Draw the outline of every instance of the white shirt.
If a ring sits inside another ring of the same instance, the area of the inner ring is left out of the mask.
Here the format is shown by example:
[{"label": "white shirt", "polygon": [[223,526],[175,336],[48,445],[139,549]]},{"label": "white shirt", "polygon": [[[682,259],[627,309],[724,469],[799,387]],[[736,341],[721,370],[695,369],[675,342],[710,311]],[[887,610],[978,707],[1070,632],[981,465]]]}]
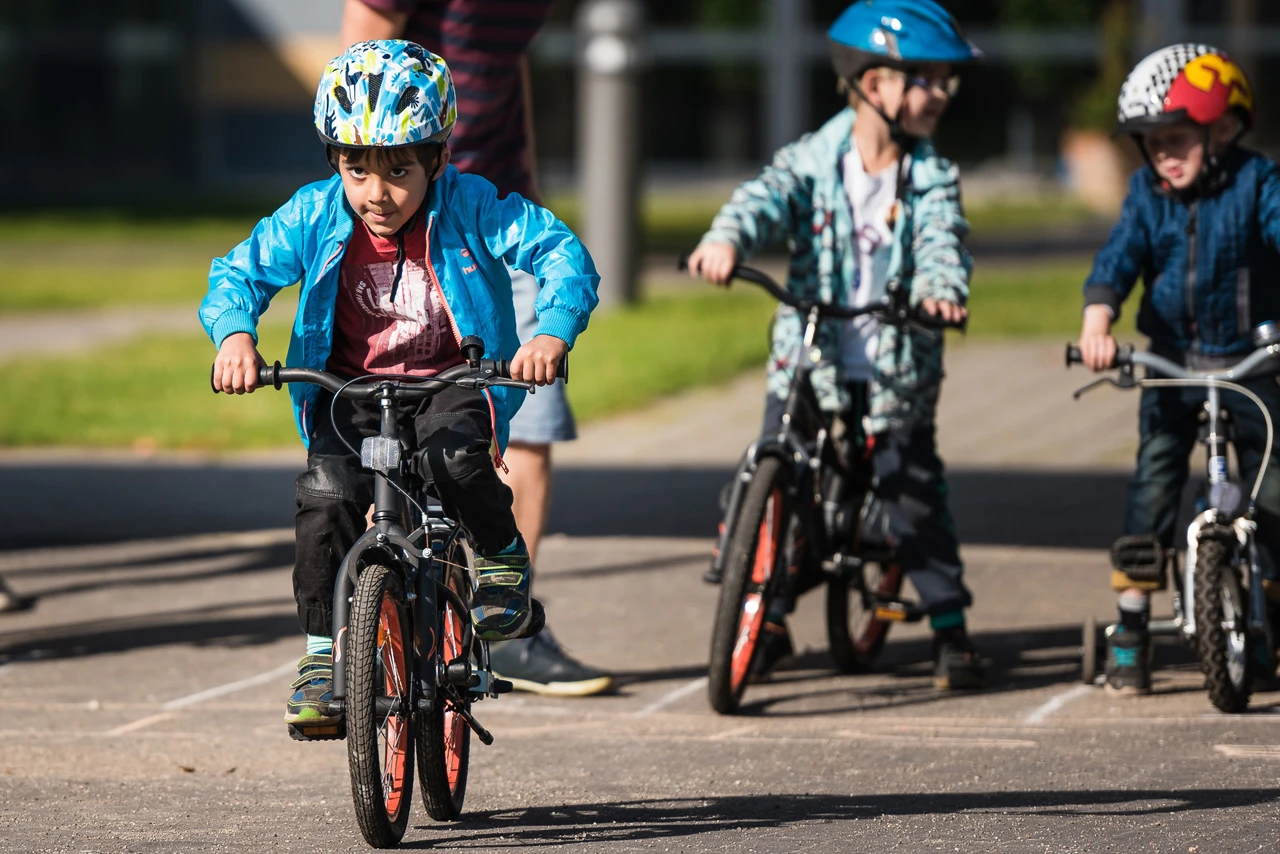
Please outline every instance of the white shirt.
[{"label": "white shirt", "polygon": [[[897,197],[898,167],[897,162],[874,174],[867,174],[861,157],[854,142],[843,160],[843,184],[851,208],[859,256],[856,277],[848,304],[856,308],[883,299],[887,290],[887,271],[890,260],[893,235],[893,228],[890,222]],[[842,345],[842,362],[847,379],[869,381],[877,352],[878,322],[869,316],[846,320]]]}]

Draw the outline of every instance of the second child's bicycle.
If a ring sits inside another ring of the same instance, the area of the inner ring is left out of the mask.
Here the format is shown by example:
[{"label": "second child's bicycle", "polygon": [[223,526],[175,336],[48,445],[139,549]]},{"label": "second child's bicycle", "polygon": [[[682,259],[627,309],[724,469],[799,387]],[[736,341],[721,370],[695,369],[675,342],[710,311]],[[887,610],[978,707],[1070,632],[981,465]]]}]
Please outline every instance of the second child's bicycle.
[{"label": "second child's bicycle", "polygon": [[[511,691],[513,685],[492,675],[488,644],[474,636],[471,620],[471,549],[464,531],[430,494],[428,478],[398,430],[398,409],[401,403],[425,400],[451,384],[476,389],[505,385],[533,391],[532,384],[511,380],[507,362],[481,358],[485,345],[475,337],[460,342],[467,363],[430,377],[372,375],[348,381],[326,372],[279,365],[260,368],[259,383],[265,387],[300,382],[320,385],[336,396],[380,403],[380,435],[364,438],[358,451],[363,467],[375,473],[372,525],[340,563],[333,596],[333,686],[329,714],[340,721],[326,725],[290,725],[290,735],[299,740],[346,739],[353,800],[361,833],[371,847],[397,847],[407,826],[412,796],[415,759],[423,803],[432,819],[446,821],[459,818],[465,800],[472,732],[487,746],[494,739],[472,714],[473,703]],[[546,617],[535,599],[529,635],[536,634]]]},{"label": "second child's bicycle", "polygon": [[826,585],[826,624],[832,657],[843,673],[867,673],[882,650],[892,622],[916,622],[926,615],[919,605],[900,596],[904,573],[887,547],[871,545],[863,524],[874,492],[868,444],[860,421],[866,406],[865,384],[853,412],[842,416],[821,410],[812,383],[813,372],[824,364],[814,343],[821,320],[874,315],[884,323],[960,328],[890,301],[855,307],[798,299],[761,271],[738,265],[731,277],[755,284],[805,317],[803,342],[778,433],[751,443],[727,492],[723,527],[706,581],[720,584],[708,668],[710,705],[721,714],[736,713],[762,647],[761,635],[767,613],[815,586]]},{"label": "second child's bicycle", "polygon": [[[1206,396],[1198,440],[1206,449],[1207,475],[1195,516],[1186,531],[1186,549],[1182,570],[1174,572],[1173,618],[1149,623],[1150,634],[1179,636],[1197,651],[1211,703],[1223,713],[1243,712],[1249,704],[1255,678],[1264,661],[1273,663],[1275,646],[1257,554],[1255,502],[1269,466],[1275,430],[1265,403],[1238,381],[1280,372],[1280,332],[1274,324],[1263,324],[1254,332],[1255,351],[1235,365],[1218,371],[1192,371],[1152,353],[1120,347],[1113,366],[1121,371],[1117,380],[1106,376],[1077,391],[1075,397],[1105,382],[1125,390],[1137,387],[1204,387]],[[1247,497],[1228,469],[1227,447],[1234,442],[1234,428],[1220,402],[1223,391],[1244,395],[1260,409],[1266,426],[1266,444],[1258,474]],[[1135,579],[1161,582],[1170,556],[1154,536],[1132,536],[1119,539],[1112,550],[1113,566]],[[1099,671],[1097,627],[1091,619],[1084,625],[1082,678],[1092,685]],[[1078,347],[1067,345],[1067,366],[1083,362]],[[1135,377],[1134,367],[1141,365],[1149,372],[1145,378]]]}]

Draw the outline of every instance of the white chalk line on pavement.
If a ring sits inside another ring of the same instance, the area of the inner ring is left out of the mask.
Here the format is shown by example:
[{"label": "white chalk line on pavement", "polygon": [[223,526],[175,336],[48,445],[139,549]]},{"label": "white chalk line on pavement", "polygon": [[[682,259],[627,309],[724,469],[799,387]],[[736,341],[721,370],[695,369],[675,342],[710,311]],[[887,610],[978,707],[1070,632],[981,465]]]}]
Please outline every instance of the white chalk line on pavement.
[{"label": "white chalk line on pavement", "polygon": [[1074,700],[1094,690],[1092,685],[1081,684],[1056,695],[1027,714],[1024,719],[1024,723],[1031,725],[1039,724]]},{"label": "white chalk line on pavement", "polygon": [[704,676],[695,679],[671,691],[652,703],[631,715],[636,718],[646,717],[676,702],[682,698],[703,688],[708,684],[708,678]]},{"label": "white chalk line on pavement", "polygon": [[247,688],[266,683],[297,670],[296,662],[291,661],[270,671],[214,687],[166,702],[162,707],[163,711],[134,721],[110,730],[105,734],[111,736],[131,733],[173,716],[174,712],[185,707]]},{"label": "white chalk line on pavement", "polygon": [[1249,745],[1227,744],[1214,744],[1214,750],[1229,758],[1254,759],[1263,759],[1280,760],[1280,745]]}]

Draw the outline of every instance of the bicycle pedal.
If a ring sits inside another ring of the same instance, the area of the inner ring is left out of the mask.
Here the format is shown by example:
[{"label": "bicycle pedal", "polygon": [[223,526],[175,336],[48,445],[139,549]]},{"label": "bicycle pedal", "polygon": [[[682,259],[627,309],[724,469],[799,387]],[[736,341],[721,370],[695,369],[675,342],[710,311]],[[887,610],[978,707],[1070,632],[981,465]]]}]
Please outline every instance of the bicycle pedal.
[{"label": "bicycle pedal", "polygon": [[291,738],[300,741],[321,741],[346,739],[345,721],[339,721],[334,723],[310,725],[288,724],[288,731]]},{"label": "bicycle pedal", "polygon": [[494,677],[490,682],[490,692],[496,694],[504,694],[514,692],[514,684],[510,681]]}]

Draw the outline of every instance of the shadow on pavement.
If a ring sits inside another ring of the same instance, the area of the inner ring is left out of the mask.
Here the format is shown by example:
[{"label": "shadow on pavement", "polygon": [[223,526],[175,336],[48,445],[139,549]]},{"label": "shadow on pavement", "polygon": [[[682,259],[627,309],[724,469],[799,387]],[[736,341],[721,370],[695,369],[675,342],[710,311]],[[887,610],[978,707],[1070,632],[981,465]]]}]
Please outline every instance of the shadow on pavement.
[{"label": "shadow on pavement", "polygon": [[[71,462],[55,464],[6,463],[0,466],[0,549],[99,543],[209,533],[293,527],[294,504],[293,480],[299,469],[293,464],[258,464],[96,463]],[[949,473],[953,512],[964,543],[1079,548],[1108,547],[1119,531],[1127,476],[1122,473],[982,470],[954,470]],[[567,467],[557,470],[549,532],[575,536],[712,537],[719,521],[719,492],[732,473],[721,467],[660,469]]]},{"label": "shadow on pavement", "polygon": [[[0,634],[0,663],[13,660],[43,660],[103,654],[176,644],[203,646],[241,647],[271,643],[282,638],[299,636],[300,631],[292,598],[278,598],[217,607],[203,607],[130,617],[98,619],[58,626],[51,629],[36,629]],[[249,610],[261,611],[268,609],[276,613],[242,613]]]},{"label": "shadow on pavement", "polygon": [[655,839],[676,839],[729,830],[738,832],[808,823],[910,816],[934,816],[970,812],[1024,813],[1029,816],[1154,816],[1270,805],[1280,801],[1280,788],[1176,789],[1008,791],[949,793],[802,795],[753,795],[561,805],[470,813],[454,826],[460,833],[456,840],[448,840],[437,824],[417,829],[435,831],[431,839],[404,842],[404,848],[472,848],[488,840],[497,845],[527,847],[589,845],[594,847],[604,842]]}]

